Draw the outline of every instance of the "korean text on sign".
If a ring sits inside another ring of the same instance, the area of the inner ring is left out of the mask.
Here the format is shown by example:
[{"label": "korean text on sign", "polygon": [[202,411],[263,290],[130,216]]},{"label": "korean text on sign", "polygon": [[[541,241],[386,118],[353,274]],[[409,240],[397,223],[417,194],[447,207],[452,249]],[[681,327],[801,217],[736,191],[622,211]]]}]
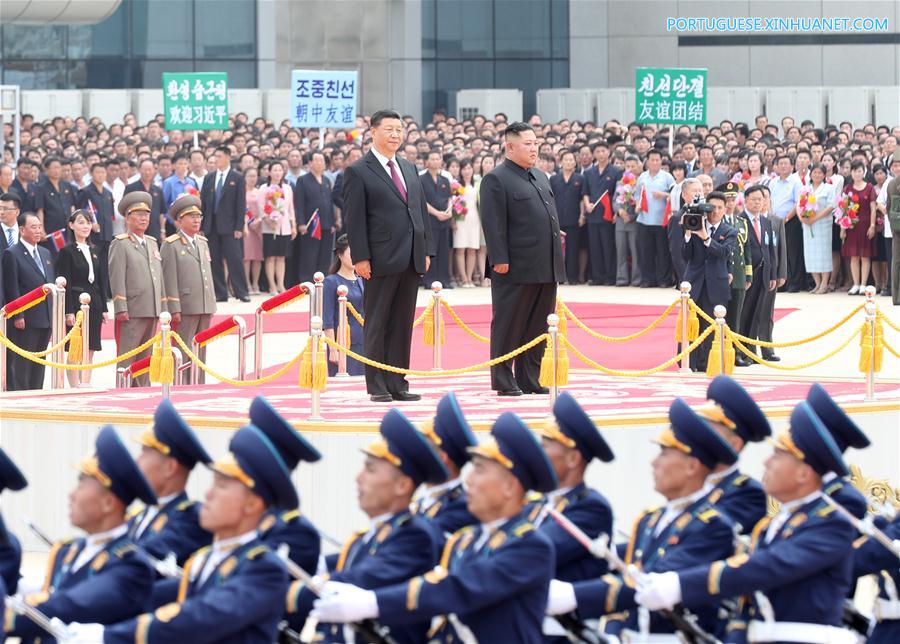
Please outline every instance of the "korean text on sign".
[{"label": "korean text on sign", "polygon": [[166,129],[211,130],[228,128],[228,106],[227,73],[218,72],[208,73],[164,73],[162,82],[166,125]]},{"label": "korean text on sign", "polygon": [[697,124],[705,124],[707,117],[707,69],[672,69],[640,67],[636,69],[635,120],[640,123]]},{"label": "korean text on sign", "polygon": [[293,70],[291,82],[291,121],[293,127],[326,127],[339,128],[352,127],[355,123],[357,111],[358,83],[358,72],[351,71]]}]

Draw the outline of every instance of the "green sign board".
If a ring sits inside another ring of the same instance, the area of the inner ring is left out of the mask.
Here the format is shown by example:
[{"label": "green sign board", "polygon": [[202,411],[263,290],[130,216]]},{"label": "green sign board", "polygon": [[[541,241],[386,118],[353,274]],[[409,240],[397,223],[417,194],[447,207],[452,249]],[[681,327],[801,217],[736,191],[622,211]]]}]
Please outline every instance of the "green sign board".
[{"label": "green sign board", "polygon": [[690,125],[707,124],[707,69],[650,68],[640,67],[636,69],[635,121],[639,123],[684,124]]},{"label": "green sign board", "polygon": [[166,129],[207,130],[221,130],[228,129],[228,107],[227,72],[199,72],[197,73],[162,73],[162,84],[164,99],[165,125]]}]

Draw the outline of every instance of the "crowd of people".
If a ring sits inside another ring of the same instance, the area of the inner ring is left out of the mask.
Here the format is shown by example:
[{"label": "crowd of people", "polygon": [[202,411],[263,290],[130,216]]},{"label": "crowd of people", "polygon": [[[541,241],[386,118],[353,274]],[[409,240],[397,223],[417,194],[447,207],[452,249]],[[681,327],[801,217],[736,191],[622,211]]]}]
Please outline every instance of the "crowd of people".
[{"label": "crowd of people", "polygon": [[[720,303],[728,308],[728,326],[742,334],[770,341],[776,292],[863,293],[868,284],[900,305],[900,252],[894,247],[900,225],[900,126],[843,123],[823,126],[785,116],[778,125],[759,115],[752,124],[723,121],[717,125],[669,128],[610,120],[600,123],[565,120],[550,125],[534,115],[530,120],[539,147],[535,167],[548,178],[565,255],[564,283],[650,288],[692,283],[692,296],[708,312]],[[358,117],[355,129],[303,130],[240,113],[230,118],[230,130],[199,133],[195,138],[180,130],[165,131],[162,114],[144,125],[128,113],[122,123],[106,125],[96,118],[55,118],[41,123],[23,115],[17,159],[8,123],[0,175],[0,251],[19,245],[21,252],[3,253],[1,299],[6,303],[58,274],[92,297],[92,351],[100,347],[100,326],[107,320],[106,300],[113,300],[117,325],[158,314],[179,298],[163,275],[162,248],[183,238],[193,251],[195,234],[205,247],[197,253],[201,280],[215,295],[196,315],[211,316],[217,302],[279,292],[310,279],[316,271],[340,273],[353,290],[363,291],[363,283],[335,253],[338,237],[349,231],[343,172],[371,150],[373,131],[368,117]],[[397,155],[417,169],[435,252],[421,284],[439,281],[447,288],[487,286],[496,275],[482,224],[482,180],[508,159],[503,137],[509,124],[504,114],[460,120],[438,111],[422,126],[406,115]],[[148,267],[135,287],[109,271],[116,239],[144,249]],[[49,315],[34,309],[12,320],[12,335],[29,351],[47,347]],[[185,194],[197,198],[198,230],[186,235],[173,206]],[[681,214],[698,199],[712,207],[700,231],[684,231]],[[36,387],[43,373],[36,365],[19,371],[17,387]],[[151,294],[136,316],[126,309],[138,290]],[[142,194],[132,215],[120,207],[132,192]],[[125,351],[147,333],[126,331]],[[67,321],[73,324],[78,297],[67,299]],[[703,369],[702,351],[695,368]]]}]

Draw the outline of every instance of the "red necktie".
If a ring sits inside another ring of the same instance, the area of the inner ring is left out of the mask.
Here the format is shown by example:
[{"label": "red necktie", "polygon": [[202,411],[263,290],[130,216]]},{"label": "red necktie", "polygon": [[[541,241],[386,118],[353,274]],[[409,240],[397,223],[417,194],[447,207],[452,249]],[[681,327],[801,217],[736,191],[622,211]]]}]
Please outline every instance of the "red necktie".
[{"label": "red necktie", "polygon": [[402,198],[406,202],[407,200],[407,192],[399,175],[397,171],[393,160],[388,160],[387,164],[390,170],[392,180],[399,192]]},{"label": "red necktie", "polygon": [[761,234],[759,220],[759,215],[753,217],[753,225],[757,239],[761,244]]}]

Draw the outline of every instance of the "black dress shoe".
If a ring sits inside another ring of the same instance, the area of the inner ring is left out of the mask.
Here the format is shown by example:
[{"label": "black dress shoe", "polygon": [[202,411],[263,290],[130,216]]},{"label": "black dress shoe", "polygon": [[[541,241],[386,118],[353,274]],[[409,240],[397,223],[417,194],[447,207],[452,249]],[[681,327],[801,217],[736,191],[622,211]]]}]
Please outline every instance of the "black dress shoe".
[{"label": "black dress shoe", "polygon": [[549,394],[549,388],[545,387],[539,387],[538,389],[532,390],[527,391],[527,393],[532,394],[544,395]]},{"label": "black dress shoe", "polygon": [[251,299],[248,294],[244,296],[241,296],[239,299],[241,302],[248,303],[252,300]]},{"label": "black dress shoe", "polygon": [[391,394],[374,394],[369,396],[372,402],[377,402],[381,403],[388,402],[386,403],[392,402],[393,399]]},{"label": "black dress shoe", "polygon": [[736,356],[735,361],[735,367],[749,367],[752,363],[750,359],[743,356]]},{"label": "black dress shoe", "polygon": [[496,395],[503,397],[515,397],[523,395],[523,391],[519,389],[515,389],[511,390],[498,390]]},{"label": "black dress shoe", "polygon": [[226,298],[216,298],[216,302],[221,303],[227,302],[228,300],[227,296]]},{"label": "black dress shoe", "polygon": [[417,401],[421,399],[421,395],[404,391],[400,392],[392,392],[390,395],[391,398],[396,401],[402,401],[406,402],[413,401]]},{"label": "black dress shoe", "polygon": [[771,354],[767,355],[763,354],[762,359],[771,362],[778,362],[782,359],[780,357],[774,354]]}]

